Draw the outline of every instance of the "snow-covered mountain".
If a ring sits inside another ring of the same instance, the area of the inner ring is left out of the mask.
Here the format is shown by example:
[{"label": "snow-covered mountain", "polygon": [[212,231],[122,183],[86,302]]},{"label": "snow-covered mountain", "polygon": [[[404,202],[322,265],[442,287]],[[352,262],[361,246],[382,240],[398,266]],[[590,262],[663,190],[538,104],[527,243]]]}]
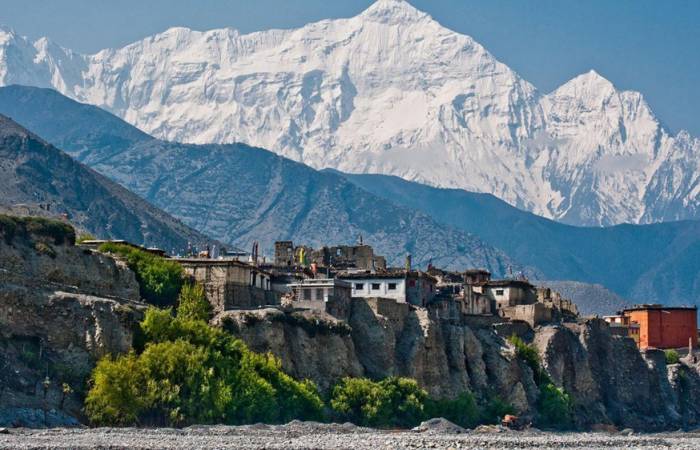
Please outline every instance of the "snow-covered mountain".
[{"label": "snow-covered mountain", "polygon": [[158,138],[192,143],[241,142],[262,147],[317,168],[332,167],[346,172],[391,174],[433,185],[491,193],[516,206],[569,223],[590,225],[700,218],[700,140],[682,132],[674,136],[664,129],[638,92],[618,91],[611,83],[593,71],[577,77],[550,94],[544,95],[468,36],[451,31],[403,0],[380,0],[354,18],[316,22],[295,30],[273,30],[242,35],[232,28],[201,32],[177,27],[119,49],[107,49],[93,55],[79,55],[43,39],[32,43],[8,29],[0,29],[0,85],[23,84],[54,88],[72,98],[104,108]]}]

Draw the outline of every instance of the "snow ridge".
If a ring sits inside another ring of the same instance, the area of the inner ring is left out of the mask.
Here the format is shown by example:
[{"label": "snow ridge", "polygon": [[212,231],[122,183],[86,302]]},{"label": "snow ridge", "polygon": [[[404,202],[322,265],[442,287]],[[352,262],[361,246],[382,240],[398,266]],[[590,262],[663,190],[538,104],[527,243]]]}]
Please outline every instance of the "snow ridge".
[{"label": "snow ridge", "polygon": [[294,30],[272,30],[242,35],[234,29],[199,31],[176,27],[118,49],[105,49],[93,55],[79,55],[43,39],[33,44],[6,28],[0,28],[0,85],[22,84],[54,88],[76,100],[100,106],[158,138],[191,143],[242,142],[262,147],[317,168],[329,167],[353,173],[385,173],[437,186],[491,193],[516,206],[547,217],[578,225],[604,225],[700,218],[700,141],[684,132],[674,136],[662,127],[639,92],[621,91],[594,70],[578,76],[551,93],[544,95],[468,36],[451,31],[403,0],[379,0],[355,18],[319,21]]}]

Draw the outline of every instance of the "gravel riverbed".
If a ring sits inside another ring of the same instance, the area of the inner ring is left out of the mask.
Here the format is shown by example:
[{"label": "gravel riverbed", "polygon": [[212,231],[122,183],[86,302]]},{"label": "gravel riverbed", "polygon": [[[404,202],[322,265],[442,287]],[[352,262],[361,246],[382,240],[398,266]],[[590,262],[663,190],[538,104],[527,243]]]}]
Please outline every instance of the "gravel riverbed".
[{"label": "gravel riverbed", "polygon": [[134,428],[97,428],[15,429],[3,430],[0,434],[0,448],[27,449],[223,449],[233,448],[254,449],[358,449],[437,448],[504,449],[555,448],[578,449],[601,448],[668,449],[700,449],[700,433],[683,433],[679,432],[655,434],[617,433],[556,433],[532,431],[519,432],[494,429],[484,432],[429,427],[423,431],[382,431],[357,427],[350,424],[324,424],[294,422],[281,426],[259,425],[231,427],[227,426],[198,426],[181,429],[161,428],[144,429]]}]

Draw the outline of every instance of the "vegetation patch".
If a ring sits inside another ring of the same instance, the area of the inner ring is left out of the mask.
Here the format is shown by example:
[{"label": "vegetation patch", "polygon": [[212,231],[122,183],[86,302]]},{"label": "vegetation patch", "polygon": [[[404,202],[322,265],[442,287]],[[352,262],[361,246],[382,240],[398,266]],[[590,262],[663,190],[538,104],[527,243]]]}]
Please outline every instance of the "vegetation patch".
[{"label": "vegetation patch", "polygon": [[214,423],[237,424],[262,422],[271,423],[284,423],[293,419],[308,420],[319,420],[322,416],[323,403],[314,384],[309,381],[296,381],[282,371],[280,360],[269,354],[257,354],[249,350],[244,343],[222,330],[209,326],[205,321],[188,318],[185,310],[175,316],[170,309],[150,308],[141,325],[146,342],[143,351],[99,361],[91,377],[91,387],[86,399],[85,412],[94,425],[166,425],[177,426]]},{"label": "vegetation patch", "polygon": [[667,365],[676,364],[680,362],[680,356],[679,354],[676,350],[672,349],[668,349],[670,350],[665,350],[665,357],[666,363]]},{"label": "vegetation patch", "polygon": [[538,427],[562,430],[571,429],[573,426],[573,412],[574,406],[570,395],[562,388],[556,386],[542,366],[540,360],[539,355],[535,347],[526,343],[516,335],[512,335],[508,340],[515,347],[517,356],[527,364],[532,369],[534,378],[539,388],[540,393],[538,401],[538,415],[536,423]]},{"label": "vegetation patch", "polygon": [[178,263],[125,244],[111,243],[105,243],[98,248],[100,252],[114,254],[124,259],[131,270],[135,273],[140,289],[140,296],[148,302],[157,306],[171,306],[175,304],[179,293],[184,281],[182,268]]},{"label": "vegetation patch", "polygon": [[[474,396],[471,392],[463,392],[454,399],[428,399],[425,406],[427,417],[433,418],[438,417],[444,418],[464,428],[472,428],[479,424],[482,419],[481,414]],[[504,414],[497,417],[503,417]]]},{"label": "vegetation patch", "polygon": [[333,388],[330,404],[337,418],[363,426],[380,427],[398,427],[403,428],[414,427],[426,418],[425,403],[428,397],[426,392],[418,386],[417,381],[407,378],[391,377],[378,382],[363,378],[344,378],[338,385]]},{"label": "vegetation patch", "polygon": [[8,246],[12,243],[15,237],[23,237],[29,239],[33,236],[47,238],[51,239],[55,245],[75,245],[75,231],[72,226],[61,221],[57,220],[40,217],[21,217],[5,215],[0,215],[0,232]]},{"label": "vegetation patch", "polygon": [[352,330],[350,326],[344,322],[329,320],[319,317],[311,315],[306,315],[299,313],[283,313],[285,314],[274,315],[269,318],[273,321],[281,322],[302,328],[308,335],[313,337],[317,334],[324,335],[329,335],[333,334],[346,336],[350,335]]}]

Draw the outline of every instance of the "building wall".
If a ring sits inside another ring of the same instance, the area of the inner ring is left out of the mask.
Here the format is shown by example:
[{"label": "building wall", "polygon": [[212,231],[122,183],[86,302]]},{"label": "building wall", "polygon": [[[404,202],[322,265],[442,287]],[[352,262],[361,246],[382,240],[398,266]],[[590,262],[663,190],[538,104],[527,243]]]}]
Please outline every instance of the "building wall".
[{"label": "building wall", "polygon": [[406,281],[406,301],[411,304],[419,306],[424,306],[434,298],[435,294],[435,284],[425,277],[420,277],[410,276]]},{"label": "building wall", "polygon": [[[343,280],[352,284],[352,297],[370,298],[375,297],[390,298],[402,302],[406,302],[406,281],[402,278],[382,279],[370,278],[365,279],[351,279]],[[396,289],[390,290],[388,285],[392,283],[396,285]],[[373,284],[379,285],[379,289],[372,289]],[[362,287],[358,288],[359,283]]]},{"label": "building wall", "polygon": [[533,303],[535,304],[523,305],[518,305],[502,308],[500,312],[502,316],[512,320],[517,320],[527,322],[533,327],[539,324],[549,322],[552,320],[552,309],[541,303]]},{"label": "building wall", "polygon": [[689,339],[693,338],[693,345],[697,346],[697,310],[693,309],[646,309],[628,311],[624,313],[629,316],[631,322],[639,323],[639,348],[653,347],[658,348],[673,348],[688,347]]},{"label": "building wall", "polygon": [[[279,295],[273,294],[270,290],[270,279],[268,275],[256,271],[251,267],[236,264],[224,265],[193,265],[183,264],[183,269],[186,275],[204,286],[206,295],[215,312],[219,312],[232,309],[247,308],[252,308],[270,304],[279,304]],[[255,281],[255,285],[251,284]]]}]

